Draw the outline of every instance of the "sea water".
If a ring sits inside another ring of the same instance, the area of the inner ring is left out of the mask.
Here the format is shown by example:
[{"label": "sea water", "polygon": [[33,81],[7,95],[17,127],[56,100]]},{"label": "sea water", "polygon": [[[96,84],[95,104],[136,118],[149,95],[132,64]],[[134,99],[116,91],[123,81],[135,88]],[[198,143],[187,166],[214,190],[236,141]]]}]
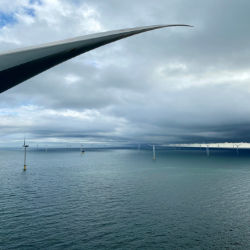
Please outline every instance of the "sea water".
[{"label": "sea water", "polygon": [[208,158],[205,151],[174,151],[164,150],[156,152],[157,160],[152,161],[152,151],[146,150],[122,150],[98,150],[86,151],[83,155],[78,151],[68,150],[38,151],[27,151],[27,171],[23,172],[23,152],[19,150],[0,150],[0,249],[182,249],[250,249],[250,157],[246,155],[242,156],[235,153],[212,152]]}]

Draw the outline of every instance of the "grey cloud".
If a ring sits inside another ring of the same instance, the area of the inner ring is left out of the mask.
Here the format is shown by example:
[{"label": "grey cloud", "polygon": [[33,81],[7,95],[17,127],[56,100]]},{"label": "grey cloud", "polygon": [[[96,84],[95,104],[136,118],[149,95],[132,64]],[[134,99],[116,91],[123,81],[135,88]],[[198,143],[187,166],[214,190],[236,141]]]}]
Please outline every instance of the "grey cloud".
[{"label": "grey cloud", "polygon": [[[166,143],[171,142],[202,142],[249,141],[250,115],[250,52],[249,48],[250,35],[248,31],[250,2],[244,1],[218,1],[214,0],[205,2],[177,0],[163,1],[133,1],[119,2],[114,0],[104,1],[91,0],[86,2],[78,1],[59,1],[63,10],[71,12],[81,6],[81,11],[88,7],[95,12],[85,16],[86,26],[78,21],[83,12],[77,12],[75,17],[65,14],[65,18],[59,11],[54,12],[48,1],[42,1],[49,16],[57,22],[57,26],[51,26],[40,15],[46,10],[38,9],[32,23],[19,22],[6,28],[8,36],[20,42],[18,45],[9,41],[6,37],[6,30],[0,30],[0,43],[2,48],[21,46],[66,38],[70,36],[88,34],[95,30],[94,21],[101,24],[101,29],[106,30],[152,24],[183,23],[194,25],[194,29],[174,28],[144,34],[100,48],[50,70],[1,95],[0,102],[0,109],[18,110],[19,120],[11,119],[7,127],[5,120],[7,115],[0,112],[0,135],[11,134],[11,138],[27,132],[33,138],[65,138],[65,140],[87,138],[94,141],[131,142],[137,143],[144,142]],[[93,123],[77,118],[62,116],[44,115],[44,109],[59,113],[68,110],[81,114],[91,109],[89,116],[93,118]],[[37,108],[37,115],[30,111],[22,112],[22,107],[33,105]],[[21,122],[27,115],[31,120],[28,125]],[[29,30],[29,34],[23,35],[24,30]],[[95,116],[96,112],[102,117]]]}]

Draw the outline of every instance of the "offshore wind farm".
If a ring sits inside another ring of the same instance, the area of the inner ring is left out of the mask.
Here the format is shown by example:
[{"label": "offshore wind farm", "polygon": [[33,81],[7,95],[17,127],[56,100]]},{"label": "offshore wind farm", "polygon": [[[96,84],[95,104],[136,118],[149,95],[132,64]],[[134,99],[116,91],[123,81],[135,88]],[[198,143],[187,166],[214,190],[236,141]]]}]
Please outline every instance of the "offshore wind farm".
[{"label": "offshore wind farm", "polygon": [[250,249],[250,97],[249,3],[245,1],[221,1],[213,0],[205,2],[179,0],[138,1],[96,0],[75,1],[61,0],[0,0],[0,249],[155,249]]},{"label": "offshore wind farm", "polygon": [[247,235],[250,217],[248,212],[243,213],[238,211],[248,211],[249,187],[250,170],[249,172],[250,154],[243,151],[237,156],[236,151],[211,151],[208,158],[205,150],[171,149],[156,148],[156,160],[152,160],[152,148],[130,149],[87,149],[83,156],[79,152],[79,148],[62,149],[48,148],[47,152],[40,147],[38,151],[29,147],[27,157],[27,171],[22,171],[23,150],[0,150],[0,166],[1,186],[0,193],[1,247],[5,249],[50,248],[55,249],[92,248],[156,248],[188,248],[192,247],[203,248],[249,248],[249,243]]}]

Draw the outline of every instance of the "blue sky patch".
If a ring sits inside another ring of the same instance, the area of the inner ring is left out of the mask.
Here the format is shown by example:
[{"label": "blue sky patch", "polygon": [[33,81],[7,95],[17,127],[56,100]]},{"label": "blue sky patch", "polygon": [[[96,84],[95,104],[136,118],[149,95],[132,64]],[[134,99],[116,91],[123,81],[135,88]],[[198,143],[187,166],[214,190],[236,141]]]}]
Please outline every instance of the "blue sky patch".
[{"label": "blue sky patch", "polygon": [[42,3],[42,1],[40,0],[30,0],[29,3],[32,4],[37,4],[41,5]]},{"label": "blue sky patch", "polygon": [[16,23],[16,21],[14,13],[6,13],[0,12],[0,27],[2,27],[8,24],[12,24]]},{"label": "blue sky patch", "polygon": [[31,8],[25,8],[24,10],[25,14],[27,14],[33,17],[35,16],[35,10]]},{"label": "blue sky patch", "polygon": [[[15,13],[14,12],[10,13],[1,12],[0,10],[0,28],[10,24],[15,24],[17,21],[15,15]],[[22,12],[33,17],[35,16],[35,10],[32,8],[24,8],[23,7]],[[40,1],[39,2],[40,4]]]}]

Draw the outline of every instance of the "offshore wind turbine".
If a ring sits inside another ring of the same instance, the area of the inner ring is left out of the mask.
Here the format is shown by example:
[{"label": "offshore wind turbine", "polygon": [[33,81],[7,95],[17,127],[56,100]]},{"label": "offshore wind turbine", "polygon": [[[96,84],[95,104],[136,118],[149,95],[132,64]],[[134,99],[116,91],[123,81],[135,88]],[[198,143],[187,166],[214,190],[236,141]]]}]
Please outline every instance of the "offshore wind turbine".
[{"label": "offshore wind turbine", "polygon": [[156,160],[156,154],[155,145],[153,145],[153,160]]},{"label": "offshore wind turbine", "polygon": [[206,153],[208,157],[210,156],[209,145],[208,143],[206,146]]},{"label": "offshore wind turbine", "polygon": [[234,144],[236,148],[236,152],[238,156],[239,154],[239,148],[240,144]]},{"label": "offshore wind turbine", "polygon": [[152,155],[153,153],[152,158],[154,160],[156,160],[156,148],[154,144],[152,145],[153,144],[149,144],[147,145],[152,146]]},{"label": "offshore wind turbine", "polygon": [[26,144],[25,139],[24,137],[24,145],[23,143],[24,151],[24,169],[22,170],[26,171],[26,165],[27,167],[26,162],[26,151],[29,146],[29,145]]},{"label": "offshore wind turbine", "polygon": [[84,146],[85,145],[81,144],[80,149],[80,151],[82,154],[85,153]]},{"label": "offshore wind turbine", "polygon": [[135,35],[141,33],[157,29],[178,26],[192,27],[193,26],[182,24],[172,24],[170,25],[159,25],[140,27],[105,32],[73,38],[66,40],[25,48],[7,52],[0,54],[0,93],[1,93],[32,77],[41,73],[63,62],[94,49],[113,42]]},{"label": "offshore wind turbine", "polygon": [[151,147],[152,145],[152,152],[153,154],[152,159],[155,160],[156,160],[156,148],[154,144],[146,144]]}]

